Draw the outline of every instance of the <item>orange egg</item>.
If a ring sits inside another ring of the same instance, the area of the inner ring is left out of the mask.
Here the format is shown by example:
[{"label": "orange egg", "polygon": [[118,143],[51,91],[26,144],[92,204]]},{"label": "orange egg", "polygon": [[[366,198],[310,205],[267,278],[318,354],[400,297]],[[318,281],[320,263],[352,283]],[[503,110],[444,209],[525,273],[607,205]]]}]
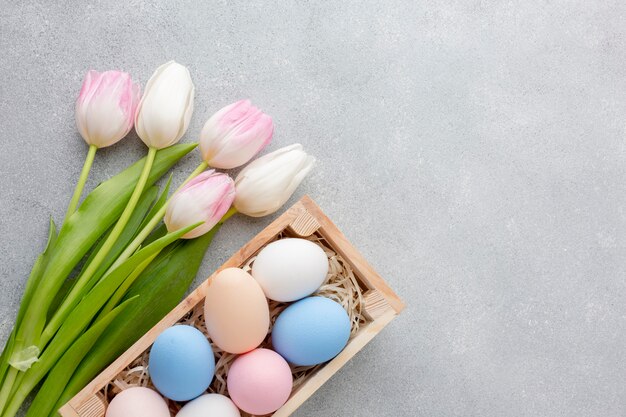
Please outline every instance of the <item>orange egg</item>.
[{"label": "orange egg", "polygon": [[248,352],[259,346],[265,338],[268,332],[270,320],[268,303],[263,291],[255,279],[248,273],[238,268],[227,268],[219,273],[209,280],[204,308],[206,326],[211,339],[218,347],[227,352],[237,354]]}]

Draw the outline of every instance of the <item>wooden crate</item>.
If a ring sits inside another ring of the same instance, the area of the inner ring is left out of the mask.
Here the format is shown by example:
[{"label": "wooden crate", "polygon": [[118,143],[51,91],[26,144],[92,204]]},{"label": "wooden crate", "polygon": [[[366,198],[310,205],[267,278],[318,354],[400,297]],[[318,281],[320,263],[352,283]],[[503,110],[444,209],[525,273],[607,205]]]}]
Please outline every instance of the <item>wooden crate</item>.
[{"label": "wooden crate", "polygon": [[165,317],[59,410],[62,417],[103,417],[106,410],[106,403],[99,392],[117,375],[150,347],[160,333],[177,322],[197,305],[204,301],[204,295],[210,279],[221,270],[230,267],[241,267],[263,247],[281,233],[297,237],[306,237],[316,234],[322,237],[333,250],[344,258],[350,265],[363,288],[364,312],[367,322],[349,342],[340,354],[308,376],[307,380],[293,391],[288,401],[272,415],[276,417],[288,417],[325,382],[345,364],[393,319],[401,312],[404,306],[399,298],[315,203],[306,195],[245,245]]}]

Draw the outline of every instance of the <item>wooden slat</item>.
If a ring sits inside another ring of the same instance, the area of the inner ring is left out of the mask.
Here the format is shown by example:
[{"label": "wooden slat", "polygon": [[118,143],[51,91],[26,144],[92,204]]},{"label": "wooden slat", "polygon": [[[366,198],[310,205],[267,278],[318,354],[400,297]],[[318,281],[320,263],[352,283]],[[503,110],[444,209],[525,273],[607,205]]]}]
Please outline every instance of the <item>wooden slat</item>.
[{"label": "wooden slat", "polygon": [[378,290],[369,290],[363,294],[364,306],[363,312],[369,320],[374,320],[383,315],[390,309],[392,308],[387,302],[386,300]]},{"label": "wooden slat", "polygon": [[319,229],[320,225],[316,218],[312,215],[306,210],[303,210],[300,215],[296,218],[289,224],[288,229],[290,231],[294,234],[300,237],[307,237],[311,235]]},{"label": "wooden slat", "polygon": [[59,409],[59,414],[64,417],[81,417],[79,413],[78,413],[69,402],[63,406]]},{"label": "wooden slat", "polygon": [[308,196],[304,196],[300,201],[305,208],[317,219],[321,226],[318,231],[329,243],[333,249],[337,250],[350,265],[359,273],[359,277],[364,280],[369,289],[377,289],[398,314],[405,308],[403,302],[365,259],[357,249],[353,246],[336,226]]},{"label": "wooden slat", "polygon": [[386,313],[373,322],[370,323],[355,336],[351,340],[341,353],[314,374],[309,377],[305,384],[292,394],[288,401],[278,410],[271,417],[288,417],[299,407],[333,375],[355,355],[391,321],[397,315],[393,309],[389,309]]},{"label": "wooden slat", "polygon": [[67,404],[61,408],[60,413],[64,416],[89,417],[101,417],[105,416],[106,410],[106,402],[101,394],[97,393],[83,402],[81,406],[75,409],[69,404]]},{"label": "wooden slat", "polygon": [[102,395],[99,393],[90,398],[77,409],[78,414],[83,417],[103,417],[105,414],[107,405]]}]

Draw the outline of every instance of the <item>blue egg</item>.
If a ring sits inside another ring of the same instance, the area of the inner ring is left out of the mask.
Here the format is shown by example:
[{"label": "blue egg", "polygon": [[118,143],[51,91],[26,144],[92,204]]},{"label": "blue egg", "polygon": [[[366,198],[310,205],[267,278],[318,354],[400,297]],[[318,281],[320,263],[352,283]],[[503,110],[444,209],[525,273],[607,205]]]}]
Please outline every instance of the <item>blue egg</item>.
[{"label": "blue egg", "polygon": [[349,317],[341,305],[327,298],[315,296],[302,299],[287,307],[278,317],[272,331],[272,343],[274,350],[293,365],[304,366],[316,365],[328,361],[337,355],[346,345],[350,335],[351,325]]},{"label": "blue egg", "polygon": [[175,401],[185,401],[193,399],[204,393],[211,383],[215,369],[215,360],[211,346],[204,334],[194,327],[185,325],[177,325],[167,329],[158,336],[151,349],[149,359],[149,372],[152,382],[161,394]]}]

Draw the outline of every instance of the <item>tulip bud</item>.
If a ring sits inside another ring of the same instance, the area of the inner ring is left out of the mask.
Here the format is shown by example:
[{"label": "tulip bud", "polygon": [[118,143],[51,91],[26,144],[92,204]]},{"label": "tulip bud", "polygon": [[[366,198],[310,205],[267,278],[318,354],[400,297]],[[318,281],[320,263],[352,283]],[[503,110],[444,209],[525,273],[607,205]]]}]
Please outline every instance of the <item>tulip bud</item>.
[{"label": "tulip bud", "polygon": [[246,163],[266,146],[271,140],[273,133],[273,123],[271,117],[252,105],[249,100],[241,100],[223,108],[208,119],[202,130],[199,143],[200,151],[204,160],[209,166],[224,169],[230,169],[238,167]]},{"label": "tulip bud", "polygon": [[187,183],[172,196],[165,213],[164,222],[169,232],[172,232],[199,222],[203,223],[183,236],[184,239],[191,239],[203,235],[212,229],[229,209],[235,197],[235,189],[233,181],[228,175],[210,170],[202,173]]},{"label": "tulip bud", "polygon": [[234,205],[237,211],[252,217],[261,217],[275,212],[287,201],[304,178],[311,171],[316,158],[306,154],[300,144],[294,144],[265,155],[251,163],[241,171],[235,180],[236,194]]},{"label": "tulip bud", "polygon": [[128,73],[117,71],[108,71],[101,73],[91,70],[86,75],[78,98],[76,102],[75,113],[76,125],[81,135],[86,142],[99,148],[107,147],[116,143],[128,134],[133,125],[136,109],[139,101],[140,89],[139,84],[133,84],[131,77]]},{"label": "tulip bud", "polygon": [[194,86],[188,69],[174,61],[170,61],[157,69],[148,82],[138,107],[135,122],[135,128],[140,138],[147,146],[160,149],[170,146],[178,142],[187,129],[193,111],[194,97]]}]

